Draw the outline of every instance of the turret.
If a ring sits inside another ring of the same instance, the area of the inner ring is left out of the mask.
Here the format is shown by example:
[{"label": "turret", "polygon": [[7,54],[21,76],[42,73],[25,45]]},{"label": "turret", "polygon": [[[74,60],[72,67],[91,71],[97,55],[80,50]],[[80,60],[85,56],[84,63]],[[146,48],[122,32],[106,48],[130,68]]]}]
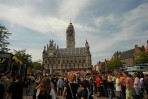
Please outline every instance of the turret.
[{"label": "turret", "polygon": [[89,49],[89,45],[86,39],[85,47],[88,49]]},{"label": "turret", "polygon": [[90,48],[88,43],[86,39],[86,41],[85,45],[87,52],[88,56],[90,53],[89,48]]},{"label": "turret", "polygon": [[58,51],[59,47],[57,44],[57,49]]},{"label": "turret", "polygon": [[46,52],[46,46],[44,46],[44,48],[43,52]]},{"label": "turret", "polygon": [[47,45],[47,51],[48,49],[48,43]]},{"label": "turret", "polygon": [[42,54],[42,58],[44,58],[46,53],[46,46],[44,46],[44,49]]}]

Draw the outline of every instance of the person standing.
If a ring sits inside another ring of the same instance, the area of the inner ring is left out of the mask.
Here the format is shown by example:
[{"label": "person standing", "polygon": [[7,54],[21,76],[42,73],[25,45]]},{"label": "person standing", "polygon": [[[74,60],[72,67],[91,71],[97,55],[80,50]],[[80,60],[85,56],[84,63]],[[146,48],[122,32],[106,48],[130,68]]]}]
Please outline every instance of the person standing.
[{"label": "person standing", "polygon": [[4,76],[1,78],[4,85],[5,91],[7,91],[11,83],[11,74],[12,76],[11,72],[6,72]]},{"label": "person standing", "polygon": [[[74,74],[70,74],[68,78],[69,83],[64,87],[63,96],[64,98],[66,96],[66,99],[77,99],[76,94],[79,86],[76,82],[75,84],[76,79],[76,75]],[[68,94],[66,94],[66,93],[67,93]]]},{"label": "person standing", "polygon": [[64,81],[63,81],[62,77],[59,77],[58,81],[57,82],[57,92],[59,96],[62,96],[63,89],[64,85]]},{"label": "person standing", "polygon": [[114,84],[110,75],[109,74],[107,81],[107,85],[108,97],[109,99],[113,99],[113,94],[114,88]]},{"label": "person standing", "polygon": [[57,93],[57,86],[58,76],[57,78],[54,74],[52,78],[51,76],[51,81],[54,85],[56,93]]},{"label": "person standing", "polygon": [[22,99],[23,97],[23,88],[28,86],[26,85],[28,84],[26,84],[21,81],[21,76],[16,76],[15,78],[15,82],[11,84],[8,90],[8,96],[7,94],[6,99],[8,99],[8,97],[11,97],[11,99]]},{"label": "person standing", "polygon": [[116,82],[115,81],[116,91],[116,95],[117,99],[122,99],[121,96],[122,96],[121,93],[121,88],[120,75],[117,75]]},{"label": "person standing", "polygon": [[125,76],[124,78],[123,74],[120,74],[120,79],[121,87],[122,99],[125,99],[126,97],[126,93],[125,95],[126,91],[125,80]]},{"label": "person standing", "polygon": [[133,87],[133,83],[132,78],[127,74],[129,73],[125,73],[125,78],[126,92],[126,99],[133,99],[132,92]]},{"label": "person standing", "polygon": [[92,96],[93,94],[93,92],[94,88],[93,88],[95,81],[95,77],[96,76],[92,75],[89,80],[90,88],[90,92]]},{"label": "person standing", "polygon": [[148,95],[148,74],[146,74],[143,79],[144,90],[146,91],[147,97]]},{"label": "person standing", "polygon": [[[5,89],[4,89],[4,86],[1,80],[1,77],[0,77],[0,99],[3,99],[4,98]],[[0,75],[1,76],[1,75]]]},{"label": "person standing", "polygon": [[137,95],[137,97],[135,98],[140,99],[140,91],[141,93],[140,86],[140,79],[138,78],[138,74],[136,72],[134,75],[134,82],[133,86],[134,84],[134,89]]},{"label": "person standing", "polygon": [[36,95],[36,99],[56,99],[56,96],[54,90],[51,86],[51,80],[47,77],[43,78],[43,79],[40,84],[37,90]]},{"label": "person standing", "polygon": [[101,79],[99,75],[96,79],[96,83],[98,95],[99,98],[100,96],[100,92],[101,94],[100,90],[101,92]]},{"label": "person standing", "polygon": [[107,88],[107,79],[106,75],[102,75],[102,81],[104,93],[105,96],[108,97]]},{"label": "person standing", "polygon": [[77,99],[93,99],[93,97],[91,95],[89,88],[89,81],[87,80],[83,80],[83,82],[81,84],[82,88],[77,94]]}]

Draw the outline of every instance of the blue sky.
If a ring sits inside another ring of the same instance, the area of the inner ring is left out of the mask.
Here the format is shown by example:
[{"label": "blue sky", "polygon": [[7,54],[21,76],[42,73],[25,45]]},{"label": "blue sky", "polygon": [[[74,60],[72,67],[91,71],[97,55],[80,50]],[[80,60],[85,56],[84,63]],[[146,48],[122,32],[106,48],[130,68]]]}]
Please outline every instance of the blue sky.
[{"label": "blue sky", "polygon": [[61,48],[66,48],[66,30],[71,18],[75,29],[75,33],[76,47],[84,47],[86,39],[88,40],[90,46],[90,50],[92,55],[92,64],[95,65],[99,61],[103,61],[106,59],[110,59],[116,51],[125,51],[133,48],[136,44],[139,46],[146,45],[148,38],[148,0],[0,0],[0,24],[5,25],[12,34],[9,40],[11,44],[9,48],[17,50],[26,49],[28,53],[32,55],[33,62],[42,58],[42,52],[45,46],[49,41],[49,40],[53,39],[57,45]]}]

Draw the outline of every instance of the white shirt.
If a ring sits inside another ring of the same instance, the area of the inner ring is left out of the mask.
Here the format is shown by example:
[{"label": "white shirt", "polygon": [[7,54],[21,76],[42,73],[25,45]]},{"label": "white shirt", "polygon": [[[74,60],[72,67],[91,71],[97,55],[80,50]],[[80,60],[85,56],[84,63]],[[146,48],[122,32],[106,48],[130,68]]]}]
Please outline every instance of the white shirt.
[{"label": "white shirt", "polygon": [[[140,88],[140,80],[137,76],[134,80],[134,88]],[[136,85],[135,86],[135,84],[136,84]]]},{"label": "white shirt", "polygon": [[[51,87],[51,91],[50,94],[52,98],[52,99],[56,99],[55,93],[53,89]],[[39,88],[36,93],[36,99],[38,99],[38,96],[40,92]]]},{"label": "white shirt", "polygon": [[142,87],[143,83],[143,78],[140,78],[140,88],[143,88],[143,85]]},{"label": "white shirt", "polygon": [[121,86],[119,78],[116,78],[116,91],[121,91]]}]

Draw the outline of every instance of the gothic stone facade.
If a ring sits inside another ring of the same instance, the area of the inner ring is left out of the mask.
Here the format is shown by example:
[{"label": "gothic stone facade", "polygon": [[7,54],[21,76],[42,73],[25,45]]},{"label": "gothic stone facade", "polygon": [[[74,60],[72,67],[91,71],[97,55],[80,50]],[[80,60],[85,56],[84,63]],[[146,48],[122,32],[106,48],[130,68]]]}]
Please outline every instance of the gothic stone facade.
[{"label": "gothic stone facade", "polygon": [[91,54],[89,49],[90,47],[86,39],[85,47],[81,47],[75,48],[75,31],[73,26],[71,22],[70,23],[66,31],[66,48],[59,48],[58,45],[55,44],[53,40],[50,40],[49,44],[47,44],[47,47],[44,47],[43,54],[42,53],[43,60],[43,64],[46,71],[46,73],[52,72],[56,70],[64,72],[67,71],[71,71],[71,70],[75,71],[82,70],[87,71],[85,70],[90,70],[92,69],[91,58]]}]

